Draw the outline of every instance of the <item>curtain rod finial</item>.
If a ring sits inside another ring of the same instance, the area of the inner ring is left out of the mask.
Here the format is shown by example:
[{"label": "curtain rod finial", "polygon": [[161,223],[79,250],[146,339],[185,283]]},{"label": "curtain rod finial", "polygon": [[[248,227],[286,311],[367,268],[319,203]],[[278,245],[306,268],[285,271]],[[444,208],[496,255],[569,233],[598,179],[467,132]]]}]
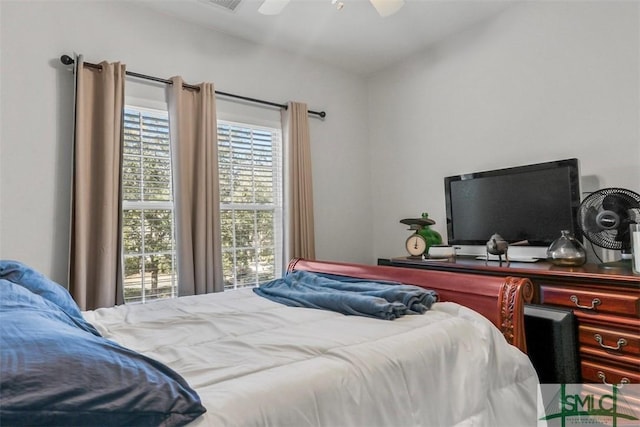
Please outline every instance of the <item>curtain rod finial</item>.
[{"label": "curtain rod finial", "polygon": [[73,58],[72,58],[68,55],[63,55],[60,57],[60,61],[65,65],[70,65],[74,63],[75,62]]}]

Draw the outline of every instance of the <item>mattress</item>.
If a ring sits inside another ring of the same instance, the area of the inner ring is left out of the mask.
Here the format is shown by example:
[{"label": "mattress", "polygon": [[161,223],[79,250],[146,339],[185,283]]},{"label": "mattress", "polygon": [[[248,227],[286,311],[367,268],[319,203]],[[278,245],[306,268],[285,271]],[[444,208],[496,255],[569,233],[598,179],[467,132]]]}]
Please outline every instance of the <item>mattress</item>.
[{"label": "mattress", "polygon": [[536,425],[538,382],[536,373],[527,356],[509,344],[490,321],[468,308],[453,303],[437,302],[426,314],[405,316],[392,321],[356,316],[347,316],[329,311],[285,306],[258,296],[250,288],[224,293],[190,296],[144,304],[126,305],[83,312],[83,316],[105,337],[163,363],[178,372],[199,395],[207,411],[189,425],[198,426],[514,426]]}]

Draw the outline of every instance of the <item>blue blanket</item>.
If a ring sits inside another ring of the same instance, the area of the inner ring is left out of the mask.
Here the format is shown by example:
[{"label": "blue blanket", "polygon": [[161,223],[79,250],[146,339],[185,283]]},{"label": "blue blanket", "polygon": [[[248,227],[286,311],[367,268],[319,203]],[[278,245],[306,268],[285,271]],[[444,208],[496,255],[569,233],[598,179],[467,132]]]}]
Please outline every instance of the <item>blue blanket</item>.
[{"label": "blue blanket", "polygon": [[298,271],[288,274],[282,278],[265,283],[254,289],[255,293],[269,299],[289,306],[322,309],[334,311],[348,315],[357,315],[392,320],[406,314],[421,314],[427,311],[436,300],[437,296],[436,292],[419,287],[390,282],[376,282],[330,275],[317,274],[304,271]]}]

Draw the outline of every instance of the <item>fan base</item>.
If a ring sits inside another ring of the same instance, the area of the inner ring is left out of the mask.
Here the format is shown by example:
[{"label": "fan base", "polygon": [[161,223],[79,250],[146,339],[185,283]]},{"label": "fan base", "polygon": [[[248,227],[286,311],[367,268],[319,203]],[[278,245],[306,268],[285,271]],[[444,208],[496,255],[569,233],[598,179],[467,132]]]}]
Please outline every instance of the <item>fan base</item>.
[{"label": "fan base", "polygon": [[608,270],[617,270],[632,271],[632,264],[631,259],[622,259],[622,260],[604,263],[599,264],[597,268]]}]

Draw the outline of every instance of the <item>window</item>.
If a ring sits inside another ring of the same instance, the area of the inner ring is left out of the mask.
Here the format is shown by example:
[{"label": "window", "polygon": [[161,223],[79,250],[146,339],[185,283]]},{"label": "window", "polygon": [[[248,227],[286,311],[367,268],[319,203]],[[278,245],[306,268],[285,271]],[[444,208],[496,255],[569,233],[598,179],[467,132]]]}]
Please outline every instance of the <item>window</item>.
[{"label": "window", "polygon": [[125,302],[145,302],[149,300],[177,296],[177,281],[170,151],[168,117],[167,112],[155,110],[126,107],[124,115],[124,144],[122,178],[123,194],[123,220],[124,298]]},{"label": "window", "polygon": [[[225,290],[251,286],[279,277],[282,273],[282,147],[280,130],[241,123],[218,121],[220,199],[223,271]],[[177,296],[176,257],[168,115],[166,111],[127,106],[125,110],[124,131],[124,149],[122,179],[123,185],[123,254],[125,269],[124,289],[126,303],[145,301]]]},{"label": "window", "polygon": [[237,123],[218,121],[218,137],[223,268],[225,289],[235,289],[240,287],[253,286],[281,275],[282,257],[282,170],[281,135],[279,129],[266,128]]}]

